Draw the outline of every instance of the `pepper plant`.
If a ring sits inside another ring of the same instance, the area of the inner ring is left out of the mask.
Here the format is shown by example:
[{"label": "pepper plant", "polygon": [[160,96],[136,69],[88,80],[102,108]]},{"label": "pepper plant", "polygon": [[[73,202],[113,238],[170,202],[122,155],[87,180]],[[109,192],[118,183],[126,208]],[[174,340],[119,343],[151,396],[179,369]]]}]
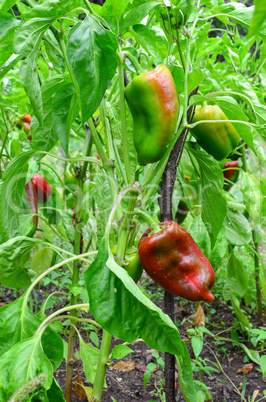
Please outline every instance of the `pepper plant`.
[{"label": "pepper plant", "polygon": [[[218,278],[221,262],[227,253],[228,265],[224,297],[231,305],[244,330],[249,332],[251,325],[239,305],[248,291],[248,273],[234,253],[236,248],[247,247],[255,261],[258,320],[262,321],[262,290],[265,296],[265,273],[260,270],[259,244],[263,235],[265,206],[263,199],[266,187],[262,169],[265,161],[264,144],[266,123],[265,90],[266,13],[261,1],[256,1],[256,8],[237,2],[189,0],[107,0],[102,7],[85,0],[5,0],[0,2],[0,109],[1,148],[0,153],[0,282],[2,286],[21,290],[21,296],[0,308],[0,401],[15,400],[71,401],[76,344],[79,348],[86,377],[91,384],[86,390],[89,401],[100,401],[105,381],[105,371],[113,353],[110,348],[113,335],[128,344],[141,339],[154,349],[165,352],[165,393],[167,401],[175,401],[175,362],[178,369],[179,386],[187,402],[201,400],[205,388],[193,382],[190,356],[174,322],[174,296],[166,291],[164,298],[164,312],[154,304],[136,281],[140,278],[142,268],[138,259],[133,270],[128,255],[136,252],[140,238],[149,226],[154,236],[161,236],[166,226],[163,222],[178,217],[180,201],[186,205],[182,229],[174,223],[184,235],[180,242],[193,242],[193,246],[181,248],[178,262],[188,261],[192,275],[187,277],[181,295],[189,300],[214,300],[209,288],[214,284],[213,268]],[[57,289],[65,304],[47,315],[48,299],[37,314],[31,310],[33,290],[55,271],[67,278],[64,289]],[[229,193],[224,190],[223,158],[238,159],[241,187],[233,186]],[[78,329],[83,326],[103,331],[100,348],[85,343]],[[66,381],[64,395],[53,374],[65,357],[66,363]],[[158,282],[166,289],[164,276],[171,263],[178,270],[172,249],[167,263],[161,263],[160,248],[156,257],[164,271]],[[151,247],[145,257],[141,256],[148,274],[155,254]],[[206,109],[216,110],[204,120],[199,111]],[[33,179],[39,175],[46,180],[36,184]],[[221,23],[221,29],[212,24],[214,17]],[[203,296],[194,296],[197,288],[203,289]],[[173,277],[172,281],[184,280],[185,272],[178,278]],[[68,338],[66,348],[62,336],[64,331]],[[39,193],[43,202],[37,206]]]}]

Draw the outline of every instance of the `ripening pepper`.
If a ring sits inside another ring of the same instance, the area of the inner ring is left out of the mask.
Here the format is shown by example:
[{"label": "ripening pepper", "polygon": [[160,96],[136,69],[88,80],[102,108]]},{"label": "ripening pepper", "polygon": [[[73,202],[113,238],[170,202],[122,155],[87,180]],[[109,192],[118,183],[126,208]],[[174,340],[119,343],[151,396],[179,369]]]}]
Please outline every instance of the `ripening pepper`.
[{"label": "ripening pepper", "polygon": [[[204,120],[206,123],[199,124],[191,130],[192,133],[197,140],[198,144],[217,160],[221,160],[233,153],[240,141],[240,137],[233,125],[229,122],[225,121],[229,119],[217,105],[207,105],[202,107],[198,106],[196,107],[195,114],[193,118],[193,123]],[[208,120],[223,120],[226,122],[208,123]]]},{"label": "ripening pepper", "polygon": [[[36,214],[38,213],[37,198],[37,193],[36,188],[31,179],[30,181],[26,183],[25,187],[25,191],[26,195],[31,207],[32,213]],[[38,223],[38,216],[34,215],[36,216],[33,216],[33,223],[34,231],[36,231]]]},{"label": "ripening pepper", "polygon": [[125,89],[125,96],[133,118],[133,129],[134,143],[137,153],[139,165],[144,165],[156,162],[161,159],[165,152],[176,127],[179,111],[179,102],[177,90],[173,78],[169,69],[165,65],[160,65],[151,72],[137,76],[132,81]]},{"label": "ripening pepper", "polygon": [[[232,162],[226,161],[226,162],[224,166],[224,169],[229,169],[223,171],[224,177],[224,189],[227,191],[231,190],[230,189],[237,180],[239,175],[238,163],[237,159],[236,161],[230,161]],[[233,168],[231,169],[228,168]]]},{"label": "ripening pepper", "polygon": [[[32,116],[29,114],[24,115],[20,116],[20,120],[18,121],[17,126],[18,128],[23,129],[26,134],[29,134],[30,131],[30,127]],[[28,135],[27,139],[30,141],[32,140],[32,136],[30,135]]]},{"label": "ripening pepper", "polygon": [[[127,250],[124,261],[123,266],[131,278],[137,283],[142,275],[143,269],[142,265],[141,265],[138,253],[134,248]],[[114,246],[111,251],[115,256],[116,254],[117,246]]]},{"label": "ripening pepper", "polygon": [[45,203],[52,192],[52,187],[42,176],[38,174],[34,174],[31,180],[35,186],[36,187],[37,199],[38,203],[42,203],[41,204]]},{"label": "ripening pepper", "polygon": [[169,220],[159,224],[161,229],[158,233],[151,234],[153,228],[150,228],[144,233],[139,242],[138,247],[139,256],[142,266],[153,280],[167,291],[171,293],[192,301],[213,301],[214,297],[210,290],[215,281],[215,276],[211,265],[188,232],[175,222]]}]

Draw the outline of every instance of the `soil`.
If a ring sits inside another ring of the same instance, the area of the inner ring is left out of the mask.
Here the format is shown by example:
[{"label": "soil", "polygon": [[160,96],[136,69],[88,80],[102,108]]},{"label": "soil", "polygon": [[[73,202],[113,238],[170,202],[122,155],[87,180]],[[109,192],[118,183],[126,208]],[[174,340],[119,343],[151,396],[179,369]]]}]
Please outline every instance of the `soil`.
[{"label": "soil", "polygon": [[[230,341],[216,341],[209,334],[204,334],[204,344],[199,360],[206,366],[217,369],[208,373],[201,371],[201,379],[209,391],[215,402],[236,402],[241,401],[241,392],[247,401],[266,400],[263,392],[266,388],[266,380],[258,370],[259,366],[248,360],[243,361],[245,355],[240,347]],[[121,361],[113,359],[107,369],[106,376],[107,388],[103,390],[102,402],[129,402],[140,401],[144,402],[157,401],[164,401],[164,391],[163,386],[164,374],[160,365],[153,373],[144,388],[143,379],[147,365],[151,362],[156,363],[156,359],[153,355],[154,351],[164,358],[163,353],[151,349],[143,342],[136,342],[128,346],[135,351],[129,354],[121,360],[125,362],[125,369],[130,371],[119,371],[115,364]],[[215,301],[213,304],[202,304],[207,323],[205,325],[213,334],[219,334],[224,338],[231,338],[230,329],[235,322],[235,317],[229,305],[220,301]],[[175,298],[175,314],[174,321],[179,324],[178,329],[182,339],[186,342],[191,358],[195,359],[187,330],[193,327],[194,303]],[[81,361],[76,360],[74,366],[74,383],[78,374],[86,387],[91,387],[84,374]],[[65,360],[54,374],[60,386],[64,391],[65,377]],[[185,401],[178,384],[178,371],[176,367],[176,402]],[[74,385],[72,401],[87,400],[80,395],[81,387],[76,385],[74,393]],[[9,288],[5,294],[5,304],[12,301],[12,292]],[[243,373],[237,374],[238,370],[245,366],[251,370],[243,376]],[[162,299],[154,299],[154,303],[162,308]],[[118,339],[113,338],[112,347],[122,342]],[[244,342],[248,348],[256,349],[251,343]],[[258,345],[257,349],[261,356],[265,353]],[[199,380],[199,373],[194,372],[194,380]],[[211,314],[211,309],[217,310],[215,314]],[[256,317],[254,316],[254,327],[256,327]],[[40,292],[45,297],[42,288]],[[241,331],[239,337],[241,342]],[[256,395],[256,399],[251,398]]]}]

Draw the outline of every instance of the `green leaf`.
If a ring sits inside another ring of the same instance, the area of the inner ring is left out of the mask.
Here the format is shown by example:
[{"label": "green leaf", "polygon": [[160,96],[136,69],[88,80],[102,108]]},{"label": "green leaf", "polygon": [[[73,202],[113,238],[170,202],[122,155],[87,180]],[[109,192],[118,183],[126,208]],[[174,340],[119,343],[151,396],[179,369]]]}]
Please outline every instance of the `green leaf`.
[{"label": "green leaf", "polygon": [[238,212],[234,212],[228,208],[226,217],[224,223],[226,230],[226,237],[228,242],[234,245],[242,245],[247,244],[252,240],[252,236],[251,228],[247,220],[244,215],[243,215]]},{"label": "green leaf", "polygon": [[132,2],[134,3],[129,5],[120,21],[120,33],[123,33],[127,28],[136,24],[143,20],[149,13],[153,8],[160,4],[162,4],[158,1],[148,1],[150,0],[143,2],[134,1]]},{"label": "green leaf", "polygon": [[14,210],[13,208],[9,208],[9,205],[6,199],[6,196],[5,185],[2,181],[0,184],[0,243],[2,243],[6,241],[11,238],[15,237],[19,235],[19,222],[18,215]]},{"label": "green leaf", "polygon": [[145,25],[141,24],[137,24],[135,25],[134,25],[132,30],[130,31],[136,40],[146,51],[152,55],[155,60],[161,61],[159,54],[158,54],[154,39],[150,31]]},{"label": "green leaf", "polygon": [[46,247],[37,251],[33,257],[31,262],[30,269],[35,272],[36,272],[37,276],[37,277],[47,270],[51,265],[53,256],[53,251],[50,247]]},{"label": "green leaf", "polygon": [[183,350],[179,333],[170,318],[166,315],[145,296],[134,282],[128,275],[124,269],[117,265],[112,256],[108,258],[108,254],[105,248],[105,244],[103,240],[96,259],[84,273],[84,276],[88,291],[92,314],[95,318],[105,330],[124,341],[131,343],[136,340],[139,336],[152,348],[178,355],[183,355]]},{"label": "green leaf", "polygon": [[22,23],[11,15],[11,14],[0,11],[0,41],[7,35],[8,35],[14,30]]},{"label": "green leaf", "polygon": [[42,37],[46,31],[53,22],[55,17],[51,17],[49,18],[34,18],[30,20],[25,22],[17,31],[15,35],[14,42],[14,51],[19,54],[26,57],[35,49],[35,53],[40,45]]},{"label": "green leaf", "polygon": [[11,54],[9,58],[6,60],[4,62],[0,67],[0,79],[2,79],[7,73],[10,69],[11,69],[21,60],[22,56],[20,55],[15,54]]},{"label": "green leaf", "polygon": [[260,359],[260,369],[261,367],[263,377],[266,377],[266,355],[262,355]]},{"label": "green leaf", "polygon": [[260,365],[260,362],[261,358],[257,350],[253,350],[248,348],[244,344],[240,343],[240,346],[249,358],[250,360],[259,365]]},{"label": "green leaf", "polygon": [[[216,15],[221,12],[224,16],[217,16],[223,23],[231,24],[229,20],[230,18],[237,22],[241,25],[248,29],[249,29],[251,25],[255,7],[254,6],[248,7],[243,4],[234,2],[230,2],[229,4],[225,4],[215,9],[211,9],[211,13]],[[265,28],[262,24],[257,32],[256,32],[261,38],[265,40],[266,36]]]},{"label": "green leaf", "polygon": [[55,76],[49,80],[41,86],[41,91],[43,106],[43,112],[44,116],[43,120],[43,124],[41,124],[37,121],[36,117],[33,116],[31,123],[31,131],[32,139],[31,144],[34,149],[39,150],[45,151],[49,152],[56,143],[58,139],[54,129],[53,121],[52,117],[53,107],[53,98],[60,89],[64,82],[62,76]]},{"label": "green leaf", "polygon": [[74,242],[75,233],[72,221],[72,217],[70,213],[60,210],[60,214],[62,218],[62,222],[67,236],[69,240],[69,241]]},{"label": "green leaf", "polygon": [[[24,300],[25,294],[13,302],[5,306],[1,307],[0,312],[0,357],[4,354],[16,344],[22,340],[33,336],[42,321],[32,314]],[[63,357],[63,342],[61,336],[48,327],[47,326],[42,336],[42,343],[44,351],[47,356],[52,363],[55,370],[61,364]]]},{"label": "green leaf", "polygon": [[187,402],[192,402],[196,401],[196,391],[192,373],[191,360],[190,356],[188,352],[186,344],[182,341],[183,354],[182,358],[181,356],[176,356],[176,360],[178,368],[178,382],[183,395],[186,401]]},{"label": "green leaf", "polygon": [[266,27],[266,4],[265,0],[254,0],[255,8],[250,28],[248,34],[249,37],[258,33],[264,28]]},{"label": "green leaf", "polygon": [[70,131],[72,122],[78,113],[77,107],[77,100],[74,88],[72,82],[66,82],[61,85],[59,89],[53,98],[52,107],[52,117],[54,126],[54,130],[58,137],[67,155],[68,155],[68,150]]},{"label": "green leaf", "polygon": [[75,8],[84,6],[83,0],[47,0],[39,4],[28,12],[22,15],[25,20],[42,18],[43,19],[51,17],[55,19],[66,14],[71,10],[75,9]]},{"label": "green leaf", "polygon": [[41,124],[43,120],[43,108],[41,94],[41,88],[38,73],[37,58],[38,60],[38,47],[36,47],[24,61],[21,65],[20,70],[20,79],[23,84],[25,91],[31,102],[32,107],[36,116]]},{"label": "green leaf", "polygon": [[239,296],[243,297],[246,293],[248,288],[248,275],[246,269],[241,262],[241,261],[236,258],[234,254],[233,250],[231,250],[230,258],[228,262],[227,269],[227,273],[228,281],[230,288],[232,292],[236,292]]},{"label": "green leaf", "polygon": [[41,373],[46,374],[47,378],[43,385],[45,390],[49,389],[53,380],[53,366],[43,351],[41,343],[41,339],[40,335],[35,335],[32,337],[24,340],[16,344],[3,355],[0,359],[1,372],[0,373],[0,400],[6,401],[15,392],[28,382],[36,377]]},{"label": "green leaf", "polygon": [[121,344],[122,345],[116,345],[112,350],[112,357],[116,359],[121,359],[128,355],[129,354],[135,351],[132,350],[132,349],[125,345]]},{"label": "green leaf", "polygon": [[23,289],[28,287],[31,283],[31,279],[32,275],[25,265],[29,257],[28,253],[40,240],[21,236],[19,236],[5,242],[0,245],[0,283],[6,286],[11,287]]},{"label": "green leaf", "polygon": [[251,326],[247,318],[243,312],[240,308],[240,304],[238,299],[231,293],[231,300],[234,311],[236,316],[242,325],[247,328],[250,328]]},{"label": "green leaf", "polygon": [[16,0],[0,0],[0,7],[1,11],[6,12],[12,8],[16,3]]},{"label": "green leaf", "polygon": [[192,347],[196,358],[199,356],[202,350],[203,346],[203,338],[201,337],[193,336],[191,342]]},{"label": "green leaf", "polygon": [[89,16],[84,21],[77,24],[70,30],[68,39],[67,50],[67,56],[79,88],[77,95],[79,99],[82,113],[82,121],[84,122],[91,117],[99,105],[107,88],[116,72],[117,62],[117,57],[116,53],[117,47],[117,42],[115,37],[111,32],[104,29],[94,18]]},{"label": "green leaf", "polygon": [[109,0],[112,6],[116,16],[118,16],[117,17],[119,21],[120,17],[124,14],[125,9],[126,9],[129,2],[129,0],[120,0],[118,3],[117,0]]},{"label": "green leaf", "polygon": [[204,78],[204,75],[201,69],[198,68],[189,73],[188,78],[188,92],[189,94],[194,90],[200,85]]},{"label": "green leaf", "polygon": [[63,393],[60,387],[55,378],[53,378],[53,381],[51,387],[47,391],[47,395],[49,402],[65,402],[64,394]]},{"label": "green leaf", "polygon": [[94,383],[97,366],[98,362],[99,354],[99,349],[98,349],[91,345],[87,344],[80,338],[80,353],[83,364],[84,371],[87,379],[90,383]]},{"label": "green leaf", "polygon": [[226,213],[226,202],[222,195],[222,190],[224,181],[223,174],[218,162],[204,151],[199,151],[192,149],[188,149],[196,159],[199,165],[202,190],[201,198],[202,210],[202,219],[210,235],[212,245],[213,247],[223,223]]},{"label": "green leaf", "polygon": [[256,177],[256,176],[250,173],[244,172],[241,179],[241,188],[244,198],[244,202],[248,213],[253,220],[252,224],[255,226],[259,224],[260,222],[263,204],[263,200],[260,181]]}]

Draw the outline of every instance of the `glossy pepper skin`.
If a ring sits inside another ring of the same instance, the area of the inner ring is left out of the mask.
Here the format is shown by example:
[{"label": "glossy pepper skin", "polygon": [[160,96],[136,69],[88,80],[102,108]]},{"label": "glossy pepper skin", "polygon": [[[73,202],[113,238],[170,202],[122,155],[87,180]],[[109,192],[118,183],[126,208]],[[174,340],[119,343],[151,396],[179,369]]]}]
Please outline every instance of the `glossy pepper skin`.
[{"label": "glossy pepper skin", "polygon": [[31,179],[32,182],[36,188],[37,198],[38,203],[42,203],[41,204],[45,203],[52,192],[52,187],[42,176],[38,174],[34,174],[32,178]]},{"label": "glossy pepper skin", "polygon": [[[197,106],[195,112],[193,119],[193,123],[204,120],[206,123],[199,124],[190,131],[192,132],[200,146],[210,154],[217,160],[221,160],[233,153],[240,141],[240,136],[230,122],[225,121],[229,119],[217,105],[207,105],[203,107]],[[208,120],[224,120],[224,122],[208,123]]]},{"label": "glossy pepper skin", "polygon": [[[25,186],[25,190],[26,196],[29,202],[31,207],[32,213],[36,214],[38,213],[37,198],[37,193],[36,188],[31,179]],[[38,216],[33,216],[33,225],[35,230],[37,229],[38,221]]]},{"label": "glossy pepper skin", "polygon": [[160,65],[151,72],[137,76],[132,81],[125,89],[125,96],[133,118],[133,130],[134,142],[137,153],[139,165],[144,165],[156,162],[160,160],[166,151],[169,141],[175,130],[179,112],[179,102],[177,90],[173,78],[169,69],[165,65]]},{"label": "glossy pepper skin", "polygon": [[[224,189],[228,192],[233,185],[232,183],[236,183],[237,180],[239,175],[239,170],[235,168],[238,168],[238,161],[230,161],[232,162],[226,161],[224,168],[225,169],[229,169],[229,170],[225,170],[223,171],[224,177]],[[233,168],[231,169],[228,168]]]},{"label": "glossy pepper skin", "polygon": [[138,245],[139,256],[142,266],[153,280],[167,291],[171,293],[192,301],[206,301],[210,302],[214,300],[214,296],[209,290],[213,285],[215,281],[215,276],[211,265],[187,231],[179,226],[176,222],[170,220],[159,224],[161,231],[150,235],[152,230],[150,227],[141,238]]},{"label": "glossy pepper skin", "polygon": [[[125,257],[125,261],[123,265],[123,266],[131,278],[137,283],[141,277],[143,270],[143,268],[140,261],[138,253],[135,249],[131,248],[133,249],[128,250]],[[114,246],[111,251],[115,256],[116,254],[117,246]]]}]

